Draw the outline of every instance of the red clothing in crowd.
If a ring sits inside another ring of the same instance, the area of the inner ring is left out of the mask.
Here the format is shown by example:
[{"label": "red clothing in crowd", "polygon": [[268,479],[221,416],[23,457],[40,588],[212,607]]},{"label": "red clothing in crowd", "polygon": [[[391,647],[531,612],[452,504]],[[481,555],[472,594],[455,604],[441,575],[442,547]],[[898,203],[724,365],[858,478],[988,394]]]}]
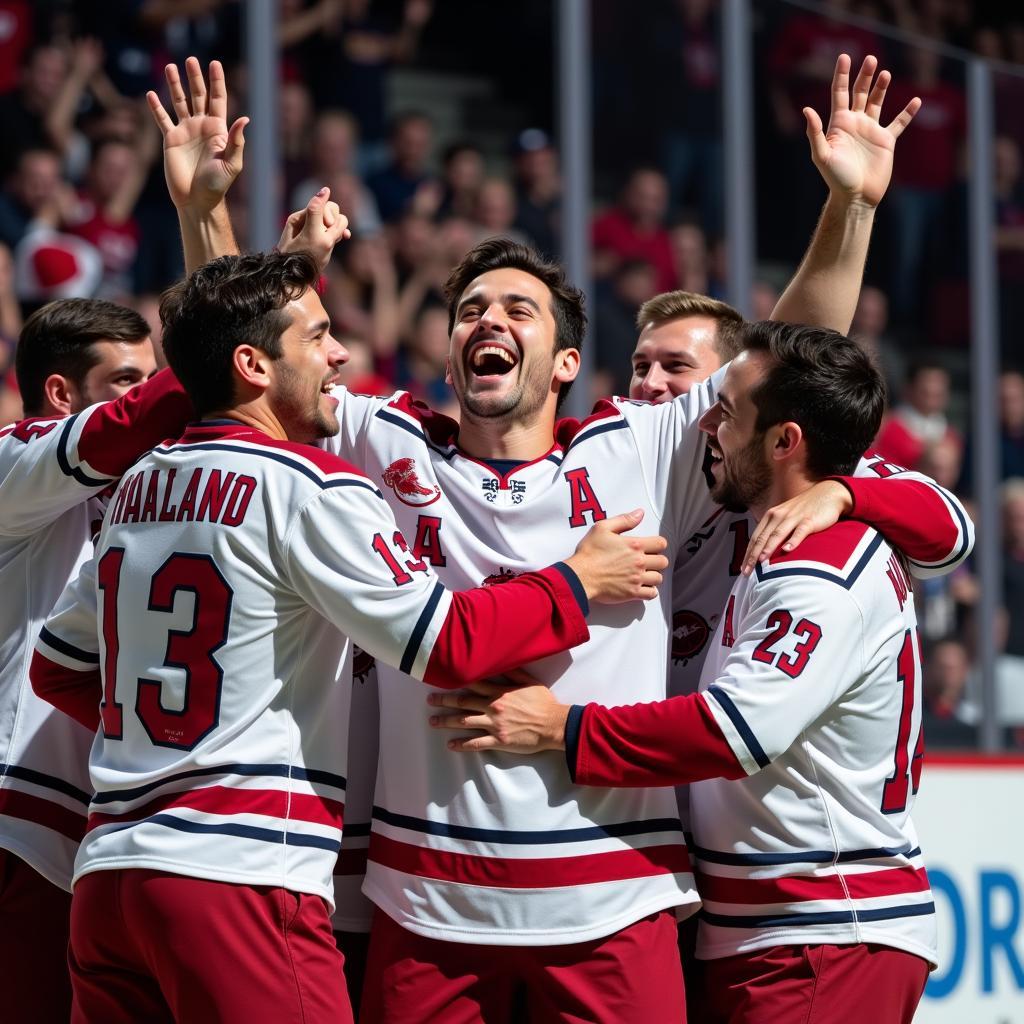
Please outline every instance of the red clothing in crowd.
[{"label": "red clothing in crowd", "polygon": [[883,455],[887,461],[914,470],[929,444],[949,440],[954,441],[959,447],[962,443],[959,434],[951,427],[947,425],[942,433],[936,438],[922,436],[897,407],[886,419],[871,449]]},{"label": "red clothing in crowd", "polygon": [[594,248],[613,251],[622,261],[633,259],[645,260],[653,266],[657,274],[657,290],[661,292],[676,289],[678,284],[669,235],[665,228],[659,227],[647,232],[640,232],[622,209],[614,208],[601,216],[594,222],[592,235]]},{"label": "red clothing in crowd", "polygon": [[916,95],[924,101],[914,120],[914,146],[902,149],[894,163],[893,182],[913,188],[943,190],[948,188],[955,182],[959,149],[965,133],[966,119],[965,99],[962,90],[946,82],[940,82],[930,87],[895,81],[886,100],[894,112],[900,110]]}]

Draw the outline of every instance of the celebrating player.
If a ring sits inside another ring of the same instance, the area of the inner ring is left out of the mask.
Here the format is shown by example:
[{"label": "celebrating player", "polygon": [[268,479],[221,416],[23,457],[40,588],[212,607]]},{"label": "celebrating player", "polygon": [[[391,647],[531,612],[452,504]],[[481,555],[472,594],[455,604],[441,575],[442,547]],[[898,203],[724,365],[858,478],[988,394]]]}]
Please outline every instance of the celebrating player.
[{"label": "celebrating player", "polygon": [[[863,992],[870,990],[878,1019],[909,1024],[936,955],[934,908],[910,814],[921,773],[920,660],[913,595],[901,557],[873,527],[845,520],[757,566],[752,575],[737,577],[710,645],[698,693],[631,707],[565,706],[544,685],[509,691],[481,683],[474,694],[430,694],[429,702],[461,711],[434,719],[437,727],[484,729],[485,735],[449,744],[460,751],[567,750],[569,774],[581,785],[626,787],[691,783],[692,823],[704,908],[699,926],[698,956],[706,961],[701,992],[702,1020],[743,1024],[774,1020],[823,1019],[860,1024]],[[756,519],[830,475],[849,473],[880,425],[885,388],[877,371],[857,345],[824,330],[761,322],[739,328],[744,350],[730,365],[717,399],[700,424],[711,438],[713,495],[726,509],[747,508]]]},{"label": "celebrating player", "polygon": [[568,560],[502,587],[452,595],[408,546],[374,483],[340,459],[307,446],[339,429],[330,390],[346,352],[333,338],[316,290],[320,267],[307,253],[215,260],[164,296],[161,311],[165,352],[204,420],[135,463],[112,497],[93,558],[61,599],[40,635],[31,676],[36,691],[88,727],[102,726],[91,756],[92,804],[75,871],[70,950],[76,1012],[81,1019],[109,1022],[158,1019],[238,1021],[351,1019],[327,910],[341,835],[352,635],[367,652],[437,686],[459,685],[523,662],[554,655],[586,640],[587,599],[616,602],[654,596],[665,540],[616,536],[640,521],[635,513],[596,526]]},{"label": "celebrating player", "polygon": [[[409,688],[400,675],[378,666],[382,719],[401,758],[381,757],[365,890],[378,906],[364,1011],[374,1020],[435,1020],[450,1012],[501,1018],[513,989],[526,986],[533,1015],[578,1014],[597,1021],[678,1021],[683,995],[671,908],[698,902],[672,794],[652,788],[585,793],[570,784],[558,760],[454,759],[399,695]],[[713,402],[716,380],[663,407],[610,402],[585,423],[555,423],[558,400],[577,373],[584,321],[579,296],[560,271],[525,248],[493,240],[475,248],[450,277],[451,372],[461,409],[461,427],[400,395],[381,400],[341,393],[338,414],[343,429],[330,446],[363,465],[384,490],[416,553],[454,587],[507,579],[541,564],[580,529],[635,500],[669,536],[671,554],[713,511],[701,470],[704,447],[695,422]],[[567,658],[552,658],[531,668],[559,694],[610,703],[664,697],[670,611],[666,597],[635,616],[601,613],[592,641]],[[871,225],[865,205],[844,194],[842,245],[816,235],[833,258],[807,261],[815,270],[786,294],[786,317],[816,318],[829,303],[856,293]],[[178,142],[208,117],[205,85],[191,115],[175,72],[168,75],[179,124],[154,108],[165,134],[165,168],[191,250],[210,256],[230,246],[211,210],[188,199],[195,162]],[[931,514],[919,518],[907,552],[918,558],[951,531]],[[886,145],[864,147],[857,153],[885,188],[897,131]],[[323,195],[311,201],[308,220],[328,244],[339,223],[325,218]],[[853,134],[879,128],[875,112],[854,119]],[[889,505],[898,503],[899,483],[874,481],[890,493]],[[203,83],[197,63],[189,61],[189,81]]]},{"label": "celebrating player", "polygon": [[67,966],[69,891],[75,852],[84,830],[90,790],[86,765],[91,734],[32,694],[27,673],[33,642],[59,595],[91,551],[90,541],[103,512],[99,497],[144,450],[183,427],[193,409],[171,373],[165,371],[144,384],[157,370],[147,323],[132,311],[101,300],[68,299],[49,303],[26,320],[16,353],[16,370],[27,419],[0,429],[0,589],[3,593],[3,642],[0,646],[0,843],[0,955],[4,964],[4,1014],[9,1020],[67,1024],[72,996]]}]

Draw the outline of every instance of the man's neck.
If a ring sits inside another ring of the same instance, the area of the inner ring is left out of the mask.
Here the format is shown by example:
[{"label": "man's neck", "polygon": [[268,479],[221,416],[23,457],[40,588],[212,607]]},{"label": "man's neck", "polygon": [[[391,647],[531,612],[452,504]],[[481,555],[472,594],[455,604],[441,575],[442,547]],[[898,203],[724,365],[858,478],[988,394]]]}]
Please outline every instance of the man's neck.
[{"label": "man's neck", "polygon": [[508,424],[484,418],[478,419],[463,412],[458,439],[459,448],[468,455],[480,459],[507,459],[526,462],[540,458],[550,450],[553,443],[554,421],[553,416],[539,416],[530,424]]},{"label": "man's neck", "polygon": [[290,440],[282,424],[263,404],[255,401],[230,407],[212,411],[202,417],[202,421],[222,419],[229,419],[234,420],[277,440]]},{"label": "man's neck", "polygon": [[808,478],[794,468],[793,472],[782,472],[776,475],[771,485],[760,500],[751,504],[749,511],[759,523],[769,509],[798,496],[811,488],[817,481]]}]

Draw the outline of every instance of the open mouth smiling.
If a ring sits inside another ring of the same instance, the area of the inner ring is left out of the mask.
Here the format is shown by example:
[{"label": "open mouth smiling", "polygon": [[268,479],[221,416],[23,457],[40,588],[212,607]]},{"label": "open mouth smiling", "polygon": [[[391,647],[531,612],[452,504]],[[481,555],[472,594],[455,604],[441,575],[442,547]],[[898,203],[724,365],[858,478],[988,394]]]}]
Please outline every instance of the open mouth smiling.
[{"label": "open mouth smiling", "polygon": [[469,373],[476,377],[500,377],[506,375],[519,364],[519,353],[514,347],[492,339],[484,339],[474,344],[469,350],[466,357],[466,363]]}]

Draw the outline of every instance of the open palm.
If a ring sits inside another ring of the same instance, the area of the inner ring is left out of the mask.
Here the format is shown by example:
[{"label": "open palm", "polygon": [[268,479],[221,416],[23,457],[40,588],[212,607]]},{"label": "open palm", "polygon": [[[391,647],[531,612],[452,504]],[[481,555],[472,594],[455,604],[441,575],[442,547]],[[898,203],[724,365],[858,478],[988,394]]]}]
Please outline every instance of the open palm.
[{"label": "open palm", "polygon": [[840,192],[852,199],[875,207],[884,195],[891,177],[896,141],[909,124],[921,106],[921,100],[916,97],[885,127],[880,122],[881,109],[891,77],[888,71],[882,71],[874,78],[877,61],[872,55],[865,57],[851,93],[849,85],[850,57],[842,53],[837,61],[833,79],[830,117],[827,130],[823,131],[820,116],[810,107],[803,108],[813,160],[831,190]]},{"label": "open palm", "polygon": [[147,101],[163,136],[165,176],[172,200],[178,208],[187,207],[196,211],[211,209],[219,203],[243,166],[244,130],[249,118],[238,118],[229,129],[226,122],[227,92],[222,64],[212,60],[209,70],[209,93],[206,87],[198,59],[190,57],[186,62],[191,110],[176,66],[172,64],[165,67],[165,76],[177,123],[169,115],[154,92],[147,93]]}]

